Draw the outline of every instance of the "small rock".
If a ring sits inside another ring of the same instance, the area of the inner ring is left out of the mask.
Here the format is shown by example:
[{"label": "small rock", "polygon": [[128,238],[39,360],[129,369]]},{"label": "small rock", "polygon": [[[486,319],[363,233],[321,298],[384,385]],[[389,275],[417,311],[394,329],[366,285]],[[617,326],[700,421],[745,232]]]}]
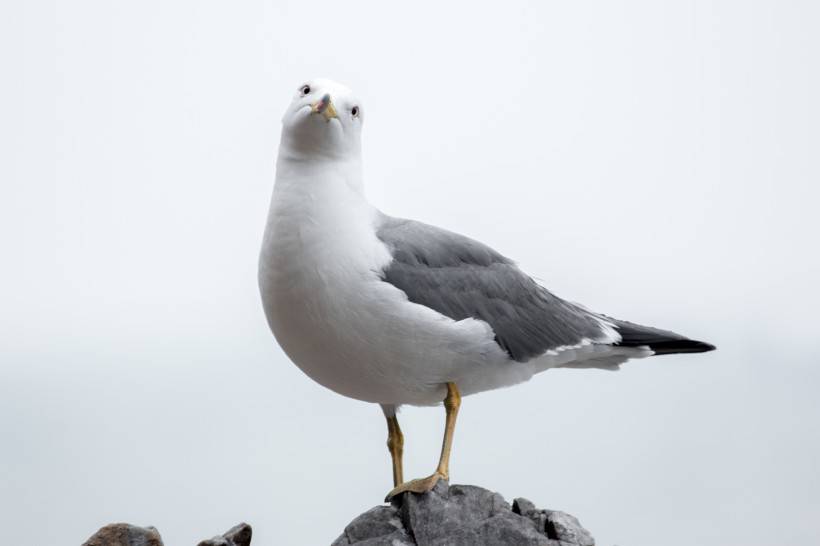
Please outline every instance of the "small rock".
[{"label": "small rock", "polygon": [[578,519],[571,515],[560,511],[554,511],[544,510],[547,517],[547,535],[554,534],[554,537],[563,543],[567,543],[580,546],[594,546],[595,542],[592,536],[586,529],[582,527]]},{"label": "small rock", "polygon": [[216,536],[211,539],[201,541],[197,546],[250,546],[252,535],[252,527],[246,523],[240,523],[222,535]]},{"label": "small rock", "polygon": [[516,498],[513,504],[512,511],[530,519],[538,530],[544,533],[551,539],[556,540],[563,544],[571,544],[581,546],[594,546],[594,539],[586,529],[582,527],[578,519],[569,514],[559,511],[537,509],[532,502],[524,498]]},{"label": "small rock", "polygon": [[82,546],[163,546],[163,543],[157,530],[153,527],[140,527],[124,523],[105,525],[86,541]]}]

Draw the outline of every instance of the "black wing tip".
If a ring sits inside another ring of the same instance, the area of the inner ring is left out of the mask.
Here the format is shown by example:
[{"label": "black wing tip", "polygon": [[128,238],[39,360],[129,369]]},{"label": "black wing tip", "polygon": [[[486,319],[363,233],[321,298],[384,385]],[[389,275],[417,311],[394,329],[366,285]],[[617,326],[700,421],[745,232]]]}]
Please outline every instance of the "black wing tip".
[{"label": "black wing tip", "polygon": [[702,353],[716,350],[716,346],[712,344],[701,341],[686,339],[674,340],[654,342],[649,344],[649,348],[654,351],[655,355],[687,353]]},{"label": "black wing tip", "polygon": [[715,346],[709,343],[690,339],[673,332],[652,327],[644,326],[626,321],[616,321],[616,328],[623,339],[616,345],[636,347],[647,347],[653,351],[655,355],[686,353],[701,353],[716,350]]}]

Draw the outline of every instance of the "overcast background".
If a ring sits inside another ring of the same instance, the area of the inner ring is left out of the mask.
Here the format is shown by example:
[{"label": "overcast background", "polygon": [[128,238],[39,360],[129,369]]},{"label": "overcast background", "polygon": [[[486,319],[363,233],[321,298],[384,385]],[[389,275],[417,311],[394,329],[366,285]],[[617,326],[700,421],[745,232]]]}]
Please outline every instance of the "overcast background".
[{"label": "overcast background", "polygon": [[[244,519],[254,526],[254,544],[326,545],[359,513],[379,503],[391,486],[384,420],[378,407],[340,397],[313,383],[286,359],[266,327],[256,287],[256,261],[273,181],[281,115],[303,80],[321,75],[347,83],[362,97],[367,113],[364,146],[368,196],[387,213],[425,220],[482,239],[516,260],[558,294],[612,315],[676,330],[718,344],[718,352],[635,361],[619,372],[560,370],[540,375],[527,384],[464,399],[452,463],[453,482],[475,484],[577,515],[602,546],[811,544],[820,541],[820,352],[818,345],[820,78],[816,1],[659,2],[505,2],[492,9],[478,4],[231,1],[41,2],[17,0],[0,7],[0,188],[0,520],[5,544],[39,546],[80,543],[102,525],[117,520],[158,527],[168,546],[193,544]],[[440,408],[403,410],[408,477],[428,475],[436,461],[443,421]]]}]

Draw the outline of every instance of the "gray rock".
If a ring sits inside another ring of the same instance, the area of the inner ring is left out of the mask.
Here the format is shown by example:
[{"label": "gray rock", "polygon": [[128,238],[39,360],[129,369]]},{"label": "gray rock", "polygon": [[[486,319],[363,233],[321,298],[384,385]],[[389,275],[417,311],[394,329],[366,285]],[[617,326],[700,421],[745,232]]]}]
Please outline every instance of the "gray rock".
[{"label": "gray rock", "polygon": [[141,527],[125,523],[108,524],[100,529],[85,542],[81,546],[163,546],[163,543],[157,530],[153,527]]},{"label": "gray rock", "polygon": [[421,495],[407,493],[394,500],[390,506],[378,506],[364,513],[352,521],[331,546],[594,546],[594,540],[573,516],[557,511],[541,510],[525,499],[516,499],[512,508],[499,494],[475,486],[461,485],[449,486],[447,482],[441,480],[431,492]]},{"label": "gray rock", "polygon": [[252,527],[246,523],[240,523],[232,528],[221,536],[217,536],[211,539],[201,541],[197,546],[250,546],[252,535]]},{"label": "gray rock", "polygon": [[591,535],[574,516],[560,511],[537,509],[531,501],[523,498],[518,498],[514,500],[512,511],[528,518],[535,524],[538,530],[543,532],[550,538],[562,545],[594,546],[595,542]]},{"label": "gray rock", "polygon": [[364,546],[410,546],[416,544],[407,533],[396,509],[391,506],[377,506],[360,515],[347,526],[341,536],[331,546],[347,546],[353,544]]}]

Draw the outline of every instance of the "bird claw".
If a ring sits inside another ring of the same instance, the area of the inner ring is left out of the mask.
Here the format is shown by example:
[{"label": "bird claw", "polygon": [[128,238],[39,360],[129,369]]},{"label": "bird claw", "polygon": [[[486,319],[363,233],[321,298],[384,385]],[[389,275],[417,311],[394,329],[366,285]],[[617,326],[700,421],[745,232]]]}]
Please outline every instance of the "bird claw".
[{"label": "bird claw", "polygon": [[416,479],[400,484],[388,493],[385,499],[385,502],[389,502],[395,497],[404,493],[409,492],[420,494],[431,491],[440,480],[447,480],[448,477],[439,472],[436,472],[425,478]]}]

